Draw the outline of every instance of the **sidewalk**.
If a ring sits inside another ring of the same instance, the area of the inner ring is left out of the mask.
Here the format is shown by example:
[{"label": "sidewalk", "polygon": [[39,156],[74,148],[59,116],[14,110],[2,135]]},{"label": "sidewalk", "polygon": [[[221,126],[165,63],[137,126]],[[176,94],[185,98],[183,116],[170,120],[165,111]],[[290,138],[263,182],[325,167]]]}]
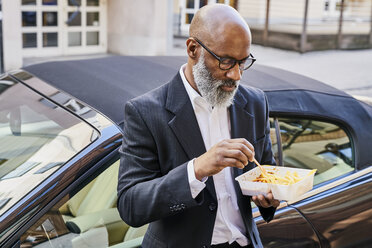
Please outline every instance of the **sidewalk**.
[{"label": "sidewalk", "polygon": [[303,54],[258,46],[253,46],[252,51],[260,64],[276,67],[305,75],[318,80],[345,91],[353,95],[359,95],[372,97],[372,49],[364,50],[337,50],[310,52]]}]

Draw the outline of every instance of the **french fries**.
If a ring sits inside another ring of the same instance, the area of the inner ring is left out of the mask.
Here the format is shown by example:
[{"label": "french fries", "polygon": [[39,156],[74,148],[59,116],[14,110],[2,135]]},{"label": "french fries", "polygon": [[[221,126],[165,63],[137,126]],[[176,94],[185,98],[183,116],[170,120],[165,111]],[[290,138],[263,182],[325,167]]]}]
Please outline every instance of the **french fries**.
[{"label": "french fries", "polygon": [[260,176],[259,176],[252,181],[254,182],[258,182],[276,184],[285,185],[289,185],[294,184],[300,181],[306,177],[311,175],[315,173],[317,169],[314,169],[308,173],[309,174],[304,177],[300,177],[297,173],[298,172],[293,172],[287,171],[285,175],[283,176],[282,176],[278,174],[273,170],[267,170],[261,171],[261,172]]}]

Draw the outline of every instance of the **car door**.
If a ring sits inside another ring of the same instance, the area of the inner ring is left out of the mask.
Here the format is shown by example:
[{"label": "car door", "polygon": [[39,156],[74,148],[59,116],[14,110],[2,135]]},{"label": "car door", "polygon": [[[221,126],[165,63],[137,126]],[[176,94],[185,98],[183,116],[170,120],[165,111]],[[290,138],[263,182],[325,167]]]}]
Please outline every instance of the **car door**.
[{"label": "car door", "polygon": [[370,211],[367,206],[371,201],[371,192],[369,188],[371,175],[370,170],[356,171],[355,166],[352,137],[342,125],[324,119],[320,120],[308,118],[291,116],[291,117],[271,118],[271,126],[275,133],[272,137],[273,143],[273,150],[278,164],[290,167],[310,169],[318,169],[314,179],[314,189],[291,202],[282,202],[278,209],[274,220],[267,224],[258,217],[257,222],[265,247],[356,247],[367,242],[369,238],[362,230],[357,233],[357,225],[369,227]]},{"label": "car door", "polygon": [[308,195],[302,202],[291,204],[299,210],[314,227],[318,233],[323,247],[335,247],[339,248],[354,247],[371,247],[372,239],[371,233],[372,227],[372,212],[371,208],[372,198],[372,178],[371,167],[360,171],[357,171],[333,181],[318,188]]},{"label": "car door", "polygon": [[[274,219],[271,222],[267,223],[262,219],[257,208],[253,208],[253,212],[264,247],[273,247],[277,248],[282,247],[321,247],[319,237],[309,222],[304,217],[302,213],[295,207],[283,201],[277,209]],[[278,119],[274,118],[270,118],[270,126],[271,124],[270,134],[272,142],[272,149],[277,165],[281,164],[283,159],[282,142]]]}]

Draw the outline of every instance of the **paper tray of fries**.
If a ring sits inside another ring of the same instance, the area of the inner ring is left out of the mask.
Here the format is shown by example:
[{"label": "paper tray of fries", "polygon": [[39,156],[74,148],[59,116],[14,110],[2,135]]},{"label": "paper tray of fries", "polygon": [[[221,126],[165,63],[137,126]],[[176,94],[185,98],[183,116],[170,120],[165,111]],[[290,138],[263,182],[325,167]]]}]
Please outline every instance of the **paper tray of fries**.
[{"label": "paper tray of fries", "polygon": [[265,195],[271,191],[275,199],[290,201],[312,189],[314,177],[316,170],[301,169],[278,166],[273,166],[263,165],[264,173],[262,173],[261,169],[257,167],[237,177],[236,179],[239,183],[243,194],[252,196],[261,194]]}]

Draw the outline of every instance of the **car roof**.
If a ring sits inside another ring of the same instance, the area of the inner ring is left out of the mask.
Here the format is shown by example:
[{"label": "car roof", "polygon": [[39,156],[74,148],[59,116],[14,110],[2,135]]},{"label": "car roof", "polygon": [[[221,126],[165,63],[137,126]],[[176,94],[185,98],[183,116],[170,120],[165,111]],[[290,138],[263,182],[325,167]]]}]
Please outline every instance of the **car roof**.
[{"label": "car roof", "polygon": [[[187,57],[169,56],[109,56],[104,58],[81,60],[59,61],[42,63],[28,66],[23,69],[61,90],[66,92],[94,108],[108,117],[119,126],[122,127],[124,115],[124,105],[128,100],[145,93],[171,80],[183,64],[187,61]],[[265,91],[269,101],[271,114],[281,115],[302,115],[306,117],[312,117],[331,120],[343,124],[358,143],[356,149],[356,162],[362,167],[372,164],[372,159],[365,155],[369,153],[367,144],[372,140],[372,133],[368,130],[372,125],[372,108],[360,102],[344,92],[316,80],[298,74],[275,68],[255,64],[252,68],[244,72],[241,83],[247,85],[259,88]]]}]

